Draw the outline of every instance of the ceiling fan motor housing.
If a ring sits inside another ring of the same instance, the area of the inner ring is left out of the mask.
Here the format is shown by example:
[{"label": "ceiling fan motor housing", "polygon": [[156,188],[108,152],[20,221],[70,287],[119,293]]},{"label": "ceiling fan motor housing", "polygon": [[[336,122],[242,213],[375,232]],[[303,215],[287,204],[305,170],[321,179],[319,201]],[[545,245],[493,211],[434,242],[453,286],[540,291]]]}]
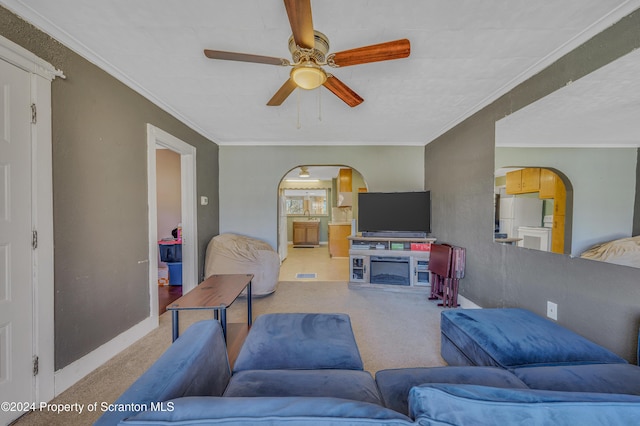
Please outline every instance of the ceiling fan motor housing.
[{"label": "ceiling fan motor housing", "polygon": [[288,43],[290,52],[291,52],[294,63],[298,63],[305,60],[311,60],[317,63],[321,64],[325,62],[326,55],[330,47],[327,36],[318,31],[314,30],[315,47],[312,49],[305,49],[297,46],[293,37],[291,36]]}]

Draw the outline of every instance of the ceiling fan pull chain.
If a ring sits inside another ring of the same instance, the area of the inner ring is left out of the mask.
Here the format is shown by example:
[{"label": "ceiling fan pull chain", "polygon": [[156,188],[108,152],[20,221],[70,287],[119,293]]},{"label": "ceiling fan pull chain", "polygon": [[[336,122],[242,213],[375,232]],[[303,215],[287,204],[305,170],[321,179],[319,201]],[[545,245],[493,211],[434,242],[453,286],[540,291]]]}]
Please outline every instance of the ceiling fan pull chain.
[{"label": "ceiling fan pull chain", "polygon": [[321,91],[318,87],[318,120],[321,121],[322,121],[322,101],[321,103],[322,97],[322,89]]},{"label": "ceiling fan pull chain", "polygon": [[297,129],[299,129],[301,128],[300,119],[300,90],[297,90]]}]

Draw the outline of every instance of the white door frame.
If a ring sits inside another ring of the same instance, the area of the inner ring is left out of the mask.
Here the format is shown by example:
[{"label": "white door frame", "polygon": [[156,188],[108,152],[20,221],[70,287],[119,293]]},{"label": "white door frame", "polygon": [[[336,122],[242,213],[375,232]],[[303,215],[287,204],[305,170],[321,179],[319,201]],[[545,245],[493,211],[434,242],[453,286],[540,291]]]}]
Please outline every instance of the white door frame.
[{"label": "white door frame", "polygon": [[183,294],[194,288],[198,283],[198,274],[197,261],[198,257],[197,242],[196,177],[196,148],[166,132],[150,124],[147,124],[148,172],[148,201],[149,223],[149,280],[151,317],[158,321],[158,250],[157,217],[156,160],[156,149],[160,147],[169,149],[179,154],[181,158],[181,212],[183,245],[182,250],[182,269],[183,277],[182,282]]},{"label": "white door frame", "polygon": [[33,355],[38,356],[39,362],[39,371],[34,381],[33,401],[44,402],[51,400],[55,396],[54,363],[54,289],[53,218],[52,154],[51,89],[51,81],[57,77],[65,78],[63,73],[31,52],[0,35],[0,59],[5,61],[29,73],[31,77],[31,101],[37,107],[37,121],[31,125],[32,169],[32,209],[30,213],[32,217],[32,230],[37,231],[38,239],[37,249],[33,252],[32,278],[33,294]]}]

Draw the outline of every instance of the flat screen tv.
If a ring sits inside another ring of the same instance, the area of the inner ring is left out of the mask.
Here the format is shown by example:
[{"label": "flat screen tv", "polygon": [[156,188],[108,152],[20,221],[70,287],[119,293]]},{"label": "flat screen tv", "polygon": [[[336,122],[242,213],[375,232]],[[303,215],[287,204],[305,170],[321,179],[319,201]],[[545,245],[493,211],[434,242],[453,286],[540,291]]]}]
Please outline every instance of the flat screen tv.
[{"label": "flat screen tv", "polygon": [[358,194],[358,232],[400,232],[431,233],[430,220],[431,207],[429,191],[419,191],[415,192],[364,192]]}]

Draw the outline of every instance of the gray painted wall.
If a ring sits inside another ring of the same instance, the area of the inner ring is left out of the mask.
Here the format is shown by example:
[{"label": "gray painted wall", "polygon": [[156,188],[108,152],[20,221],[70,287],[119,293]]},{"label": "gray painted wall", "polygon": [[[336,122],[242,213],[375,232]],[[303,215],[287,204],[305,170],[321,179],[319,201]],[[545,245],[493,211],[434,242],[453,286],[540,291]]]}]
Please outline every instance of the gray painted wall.
[{"label": "gray painted wall", "polygon": [[200,275],[203,267],[204,250],[209,239],[218,232],[218,147],[103,71],[0,6],[0,34],[48,61],[65,73],[66,79],[56,79],[52,85],[53,184],[55,264],[55,369],[63,368],[149,316],[148,249],[146,124],[151,123],[197,148],[197,194],[209,196],[209,206],[198,206],[198,235]]},{"label": "gray painted wall", "polygon": [[227,146],[220,146],[220,232],[231,232],[258,238],[271,244],[277,250],[277,236],[278,224],[277,215],[278,187],[282,179],[288,171],[300,165],[345,165],[356,169],[366,181],[369,191],[410,191],[423,189],[424,181],[423,146]]},{"label": "gray painted wall", "polygon": [[640,310],[640,269],[620,266],[498,244],[492,242],[495,122],[513,112],[640,46],[640,14],[636,11],[458,125],[425,147],[425,189],[431,190],[433,231],[439,240],[467,248],[467,273],[461,284],[460,293],[483,307],[524,307],[544,316],[548,299],[558,304],[558,323],[609,348],[630,361],[635,362]]}]

